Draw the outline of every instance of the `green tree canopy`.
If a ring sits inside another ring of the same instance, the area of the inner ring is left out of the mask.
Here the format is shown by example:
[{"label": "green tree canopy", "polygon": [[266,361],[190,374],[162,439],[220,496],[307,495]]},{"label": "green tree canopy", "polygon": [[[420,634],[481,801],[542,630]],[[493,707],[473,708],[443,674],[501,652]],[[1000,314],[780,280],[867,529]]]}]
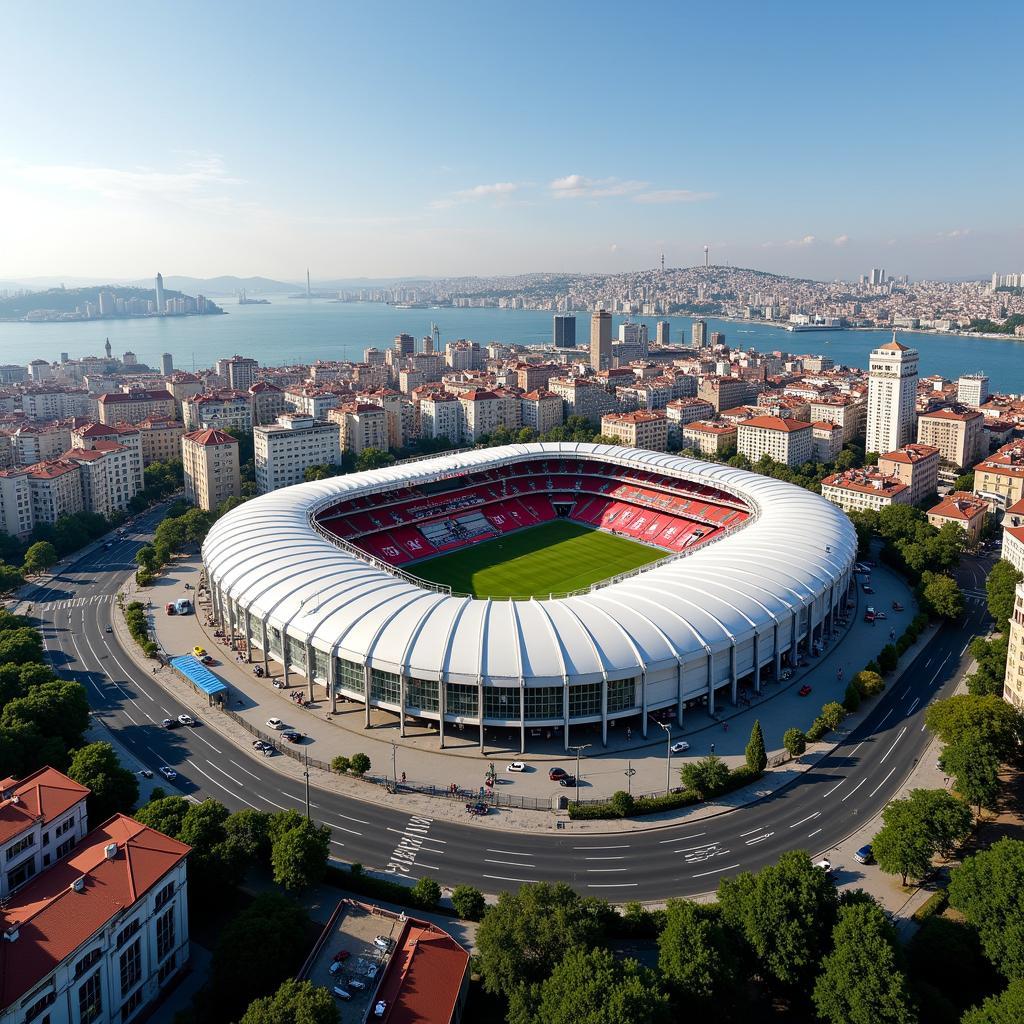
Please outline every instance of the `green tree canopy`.
[{"label": "green tree canopy", "polygon": [[320,881],[325,875],[330,845],[330,829],[326,826],[319,826],[302,818],[301,824],[274,838],[271,847],[271,859],[274,881],[289,891],[302,890]]},{"label": "green tree canopy", "polygon": [[34,574],[39,573],[55,565],[59,558],[58,552],[52,543],[45,541],[38,541],[30,546],[25,553],[24,564],[25,572]]},{"label": "green tree canopy", "polygon": [[33,628],[25,626],[18,628],[3,631],[0,635],[0,665],[21,665],[27,663],[43,663],[43,648],[41,635]]},{"label": "green tree canopy", "polygon": [[374,448],[365,448],[358,456],[356,460],[356,471],[363,471],[377,469],[392,465],[396,461],[395,456],[386,451]]},{"label": "green tree canopy", "polygon": [[106,742],[95,742],[74,752],[67,775],[91,790],[87,805],[90,823],[98,825],[117,813],[130,814],[138,798],[139,790],[136,775],[121,765],[111,744]]},{"label": "green tree canopy", "polygon": [[947,745],[955,744],[966,736],[976,733],[986,736],[1001,758],[1009,758],[1024,735],[1024,720],[1018,711],[997,696],[978,696],[967,694],[959,694],[934,703],[925,711],[925,721],[929,729],[937,735]]},{"label": "green tree canopy", "polygon": [[907,876],[922,877],[930,867],[933,850],[926,823],[922,821],[916,807],[908,800],[895,800],[885,807],[882,814],[883,825],[872,841],[873,852],[881,870],[887,873],[901,875],[903,885],[907,884]]},{"label": "green tree canopy", "polygon": [[959,617],[963,610],[963,602],[960,588],[952,577],[944,574],[925,571],[921,577],[921,602],[933,614],[941,618],[954,619]]},{"label": "green tree canopy", "polygon": [[306,980],[289,979],[284,981],[274,994],[254,1000],[241,1018],[241,1024],[341,1024],[336,1001],[329,989]]},{"label": "green tree canopy", "polygon": [[813,1000],[819,1016],[830,1024],[916,1024],[918,1017],[909,995],[907,981],[902,972],[893,929],[886,920],[881,908],[872,903],[858,903],[841,907],[833,935],[833,949],[824,959],[821,972],[814,987]]},{"label": "green tree canopy", "polygon": [[665,924],[658,938],[659,955],[658,970],[669,982],[684,1005],[728,1001],[729,993],[742,977],[741,963],[735,938],[722,921],[721,911],[713,905],[703,905],[683,900],[673,899],[668,901],[665,913]]},{"label": "green tree canopy", "polygon": [[[89,722],[89,707],[84,688],[76,681],[59,679],[33,686],[24,697],[14,699],[7,704],[0,715],[0,725],[10,726],[19,722],[31,726],[35,726],[43,736],[59,737],[66,749],[79,746]],[[0,654],[1,658],[4,637],[0,637]],[[5,636],[16,635],[19,631]]]},{"label": "green tree canopy", "polygon": [[708,799],[718,794],[724,789],[729,777],[729,769],[725,762],[712,753],[707,757],[685,763],[680,770],[680,777],[684,787],[694,793],[701,799]]},{"label": "green tree canopy", "polygon": [[763,772],[767,765],[767,757],[762,729],[759,720],[755,720],[745,752],[746,765],[754,772]]},{"label": "green tree canopy", "polygon": [[995,621],[997,627],[1001,632],[1005,632],[1013,610],[1016,584],[1021,581],[1024,577],[1010,562],[1002,559],[991,568],[986,581],[986,591],[989,611]]},{"label": "green tree canopy", "polygon": [[191,804],[182,796],[169,796],[152,800],[137,810],[133,816],[137,821],[173,838],[177,838],[181,831],[182,824]]},{"label": "green tree canopy", "polygon": [[983,807],[995,807],[1001,788],[999,776],[1002,760],[1000,753],[991,737],[978,730],[973,730],[963,735],[957,742],[944,747],[940,762],[946,772],[953,776],[956,790],[964,800],[976,807],[979,815]]},{"label": "green tree canopy", "polygon": [[962,1024],[1020,1024],[1024,1019],[1024,980],[1014,980],[1002,993],[986,999],[982,1005],[968,1011],[962,1018]]},{"label": "green tree canopy", "polygon": [[783,736],[783,746],[792,758],[798,757],[805,752],[807,743],[807,738],[805,733],[798,728],[793,728],[787,729]]},{"label": "green tree canopy", "polygon": [[486,903],[484,895],[479,889],[469,885],[458,885],[452,890],[451,901],[457,915],[464,920],[480,921],[486,909]]}]

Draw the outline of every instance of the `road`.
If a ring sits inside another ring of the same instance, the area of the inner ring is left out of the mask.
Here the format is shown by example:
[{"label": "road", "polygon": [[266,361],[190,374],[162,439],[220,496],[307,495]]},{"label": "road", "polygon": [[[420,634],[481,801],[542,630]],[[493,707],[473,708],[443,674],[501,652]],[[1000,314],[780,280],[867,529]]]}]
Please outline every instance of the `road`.
[{"label": "road", "polygon": [[[516,833],[420,817],[313,787],[311,804],[314,817],[331,828],[332,856],[414,879],[426,875],[445,885],[470,883],[493,893],[533,881],[566,881],[585,894],[618,901],[662,899],[714,891],[720,878],[773,863],[784,850],[801,847],[814,855],[832,848],[868,821],[896,794],[930,741],[923,722],[924,709],[935,698],[950,695],[963,674],[964,652],[971,637],[985,631],[987,616],[981,596],[987,564],[966,558],[960,577],[967,602],[962,620],[944,626],[867,718],[829,756],[789,786],[755,804],[697,822],[628,833]],[[232,809],[305,810],[303,785],[276,772],[265,758],[251,756],[220,736],[205,720],[195,729],[163,730],[160,721],[190,710],[139,668],[106,629],[116,611],[113,594],[134,566],[133,555],[160,517],[155,513],[137,523],[132,534],[74,564],[39,587],[31,597],[50,660],[58,671],[83,682],[94,712],[143,763],[154,769],[168,764],[180,774],[175,784],[164,787],[201,799],[211,795]]]}]

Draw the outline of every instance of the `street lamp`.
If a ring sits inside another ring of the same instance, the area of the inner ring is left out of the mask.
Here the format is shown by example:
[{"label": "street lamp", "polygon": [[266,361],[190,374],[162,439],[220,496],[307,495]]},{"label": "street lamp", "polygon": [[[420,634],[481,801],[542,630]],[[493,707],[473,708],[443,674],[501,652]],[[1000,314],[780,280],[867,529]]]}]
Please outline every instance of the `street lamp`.
[{"label": "street lamp", "polygon": [[671,734],[671,727],[651,716],[653,721],[667,733],[667,750],[666,773],[666,796],[671,792],[671,747],[672,743]]},{"label": "street lamp", "polygon": [[394,785],[395,792],[397,792],[397,787],[398,783],[396,762],[397,756],[397,744],[392,740],[392,762]]},{"label": "street lamp", "polygon": [[627,768],[624,773],[627,778],[627,793],[631,794],[631,777],[636,774],[636,770],[631,768],[631,761],[627,761]]},{"label": "street lamp", "polygon": [[576,802],[578,805],[579,796],[580,762],[580,752],[590,748],[591,744],[585,744],[577,746],[571,746],[567,749],[576,753],[576,773],[575,777],[576,787]]}]

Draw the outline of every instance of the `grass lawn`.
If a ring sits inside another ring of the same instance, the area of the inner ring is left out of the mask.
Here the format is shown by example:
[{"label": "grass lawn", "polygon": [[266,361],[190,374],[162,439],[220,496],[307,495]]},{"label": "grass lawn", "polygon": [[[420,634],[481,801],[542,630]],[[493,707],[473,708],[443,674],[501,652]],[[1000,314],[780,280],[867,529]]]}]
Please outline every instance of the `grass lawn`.
[{"label": "grass lawn", "polygon": [[563,520],[556,520],[421,562],[411,567],[412,573],[428,581],[450,585],[455,592],[468,593],[478,598],[539,597],[576,590],[664,557],[667,552]]}]

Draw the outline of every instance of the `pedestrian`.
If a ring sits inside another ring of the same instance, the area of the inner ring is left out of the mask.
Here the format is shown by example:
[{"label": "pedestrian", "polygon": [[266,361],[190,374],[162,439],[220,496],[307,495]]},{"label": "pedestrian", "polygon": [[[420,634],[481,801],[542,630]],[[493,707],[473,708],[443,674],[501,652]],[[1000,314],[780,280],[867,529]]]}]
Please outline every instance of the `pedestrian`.
[{"label": "pedestrian", "polygon": [[724,722],[723,725],[723,731],[728,732],[729,727],[728,722]]},{"label": "pedestrian", "polygon": [[406,772],[403,771],[401,775],[401,782],[404,784],[406,781]]},{"label": "pedestrian", "polygon": [[631,741],[631,727],[627,727],[626,734],[627,742]]}]

